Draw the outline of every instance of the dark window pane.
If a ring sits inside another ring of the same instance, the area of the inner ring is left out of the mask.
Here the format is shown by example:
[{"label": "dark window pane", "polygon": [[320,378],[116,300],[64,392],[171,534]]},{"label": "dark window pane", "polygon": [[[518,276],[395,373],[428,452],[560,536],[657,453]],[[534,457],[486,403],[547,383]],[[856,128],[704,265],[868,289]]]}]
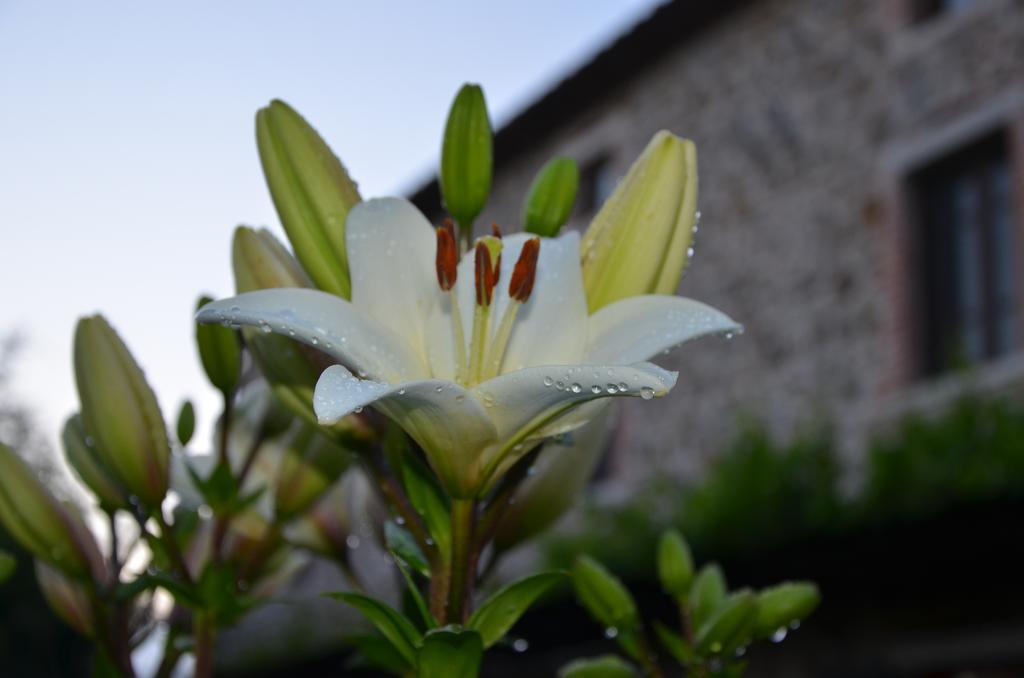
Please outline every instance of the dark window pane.
[{"label": "dark window pane", "polygon": [[1017,344],[1017,274],[1015,264],[1016,248],[1011,211],[1010,174],[1004,136],[997,134],[917,171],[911,178],[918,216],[915,280],[916,304],[920,319],[918,336],[919,372],[925,376],[960,366],[974,364],[1010,352]]}]

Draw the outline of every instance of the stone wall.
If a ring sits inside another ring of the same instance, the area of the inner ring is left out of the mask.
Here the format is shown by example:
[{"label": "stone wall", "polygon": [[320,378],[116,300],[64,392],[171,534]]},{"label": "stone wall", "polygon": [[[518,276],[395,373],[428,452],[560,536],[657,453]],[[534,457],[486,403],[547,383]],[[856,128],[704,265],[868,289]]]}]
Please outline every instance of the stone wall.
[{"label": "stone wall", "polygon": [[[867,429],[930,394],[955,392],[970,378],[950,377],[924,384],[913,384],[910,371],[907,219],[903,180],[912,168],[999,124],[1015,131],[1018,150],[1024,133],[1024,3],[1012,0],[980,0],[971,9],[913,26],[905,19],[904,0],[767,0],[750,4],[624,81],[609,82],[604,102],[562,124],[552,120],[552,132],[498,170],[492,201],[481,221],[516,225],[522,198],[535,171],[552,155],[568,153],[583,164],[605,155],[613,172],[622,175],[656,129],[667,128],[698,143],[702,221],[694,259],[680,291],[724,310],[746,326],[745,335],[731,340],[706,339],[658,360],[681,375],[672,395],[656,402],[629,402],[622,406],[618,441],[612,455],[612,474],[629,481],[644,477],[654,468],[690,473],[729,441],[741,416],[757,416],[781,437],[814,420],[832,420],[849,454],[856,456]],[[1018,379],[1024,368],[1014,359],[982,368],[986,380]],[[572,224],[583,227],[590,215],[576,214]],[[1017,152],[1018,197],[1022,158]]]}]

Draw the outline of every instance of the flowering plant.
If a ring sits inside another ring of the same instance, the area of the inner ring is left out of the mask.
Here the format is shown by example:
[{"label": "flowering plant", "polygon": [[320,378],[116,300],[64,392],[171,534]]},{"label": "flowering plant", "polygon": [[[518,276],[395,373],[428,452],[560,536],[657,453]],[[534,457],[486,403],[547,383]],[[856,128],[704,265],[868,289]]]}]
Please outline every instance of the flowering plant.
[{"label": "flowering plant", "polygon": [[[661,675],[632,600],[621,584],[598,564],[583,557],[572,573],[548,572],[520,578],[481,600],[478,587],[504,552],[553,523],[584,484],[601,447],[610,401],[623,396],[649,400],[667,395],[678,376],[648,361],[678,345],[707,335],[730,335],[742,329],[725,314],[698,301],[675,296],[697,230],[695,145],[664,131],[657,133],[583,234],[564,229],[575,199],[579,175],[573,160],[559,157],[540,170],[523,205],[523,233],[506,234],[497,224],[478,237],[475,227],[491,189],[492,132],[481,88],[467,84],[453,102],[442,146],[440,185],[450,219],[434,226],[406,199],[363,199],[345,169],[316,132],[290,106],[276,100],[257,114],[257,141],[267,182],[294,254],[267,231],[238,227],[231,250],[238,296],[198,302],[196,338],[203,367],[224,401],[213,455],[187,453],[195,418],[190,404],[181,410],[173,450],[153,392],[116,331],[100,316],[80,320],[75,337],[75,371],[82,407],[63,433],[66,456],[110,520],[106,555],[78,516],[53,498],[11,451],[0,447],[0,521],[38,558],[40,583],[57,612],[98,644],[104,670],[133,676],[132,648],[152,630],[154,591],[172,595],[161,674],[169,675],[183,654],[190,656],[195,676],[211,675],[217,630],[234,623],[273,592],[309,550],[336,560],[351,588],[333,595],[363,613],[382,635],[360,642],[365,654],[396,675],[476,676],[486,649],[500,642],[529,606],[569,577],[584,607],[616,634],[626,654],[648,675]],[[803,585],[756,594],[744,590],[729,597],[717,568],[696,575],[682,536],[667,535],[658,560],[665,590],[678,600],[685,627],[680,635],[656,626],[671,655],[695,672],[720,671],[752,638],[809,614],[817,593]],[[408,616],[365,592],[348,559],[358,542],[350,521],[354,504],[372,500],[381,507],[379,538],[400,572],[412,612]],[[133,572],[125,564],[132,550],[119,547],[116,516],[131,516],[148,566]],[[632,675],[634,666],[608,658],[571,664],[564,676]]]}]

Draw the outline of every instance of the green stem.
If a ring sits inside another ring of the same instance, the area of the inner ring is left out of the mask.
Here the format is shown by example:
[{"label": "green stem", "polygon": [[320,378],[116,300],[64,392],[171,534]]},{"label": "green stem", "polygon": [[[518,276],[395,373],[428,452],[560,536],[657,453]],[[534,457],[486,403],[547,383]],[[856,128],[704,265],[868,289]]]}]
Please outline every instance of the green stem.
[{"label": "green stem", "polygon": [[475,502],[471,499],[453,499],[451,504],[452,538],[452,555],[450,564],[449,593],[446,619],[447,623],[464,623],[469,614],[469,600],[472,590],[472,580],[473,522],[475,510]]},{"label": "green stem", "polygon": [[195,647],[195,657],[194,678],[210,678],[213,674],[213,658],[215,639],[215,629],[211,619],[207,613],[198,612],[195,617],[193,632]]}]

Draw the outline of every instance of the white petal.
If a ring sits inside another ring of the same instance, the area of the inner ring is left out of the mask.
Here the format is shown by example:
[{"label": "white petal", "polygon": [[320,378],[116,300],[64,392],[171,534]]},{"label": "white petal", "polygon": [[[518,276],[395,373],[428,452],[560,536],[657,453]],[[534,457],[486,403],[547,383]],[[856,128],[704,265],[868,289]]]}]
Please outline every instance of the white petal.
[{"label": "white petal", "polygon": [[[531,297],[519,311],[506,353],[502,369],[506,372],[538,365],[579,363],[584,349],[587,309],[579,263],[579,235],[575,232],[568,232],[554,239],[541,238],[536,277]],[[508,285],[523,244],[534,236],[520,233],[504,237],[501,261],[501,272],[492,307],[492,329],[496,328],[509,302]],[[468,340],[475,301],[474,261],[472,251],[463,257],[458,270],[457,291]]]},{"label": "white petal", "polygon": [[682,343],[711,334],[741,333],[742,327],[722,312],[695,300],[669,295],[644,295],[624,299],[604,307],[589,318],[586,361],[597,363],[630,363],[648,360],[660,353]]},{"label": "white petal", "polygon": [[314,393],[314,408],[321,423],[329,424],[358,409],[370,405],[395,421],[422,447],[431,465],[450,493],[460,497],[472,496],[479,487],[482,460],[481,451],[495,439],[496,431],[484,408],[469,391],[452,382],[433,379],[414,381],[391,385],[357,378],[342,366],[331,366],[321,376]]},{"label": "white petal", "polygon": [[534,367],[502,375],[476,386],[472,390],[484,405],[497,429],[499,445],[489,450],[485,474],[490,481],[498,477],[494,471],[500,463],[503,468],[520,455],[515,452],[525,451],[523,443],[536,431],[549,426],[558,418],[577,406],[600,398],[632,396],[648,399],[664,395],[674,386],[677,375],[650,363],[638,363],[633,365],[583,365]]},{"label": "white petal", "polygon": [[288,336],[318,349],[360,373],[382,381],[394,382],[426,376],[426,365],[403,339],[341,298],[323,291],[295,288],[283,288],[250,292],[210,303],[198,311],[196,318],[201,322],[219,322],[256,327]]},{"label": "white petal", "polygon": [[440,294],[435,272],[436,236],[433,227],[414,205],[401,198],[377,198],[360,203],[351,210],[346,220],[346,241],[352,286],[352,303],[417,348],[422,360],[426,360],[424,328],[428,312]]}]

